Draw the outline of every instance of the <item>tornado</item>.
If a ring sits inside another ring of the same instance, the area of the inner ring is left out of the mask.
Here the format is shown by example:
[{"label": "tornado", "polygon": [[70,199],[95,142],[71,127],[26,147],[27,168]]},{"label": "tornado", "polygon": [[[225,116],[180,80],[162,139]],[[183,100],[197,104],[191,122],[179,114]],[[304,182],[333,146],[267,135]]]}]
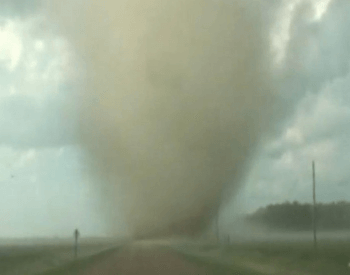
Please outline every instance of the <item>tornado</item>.
[{"label": "tornado", "polygon": [[262,14],[260,1],[212,0],[105,0],[73,1],[61,0],[50,3],[51,16],[58,24],[61,32],[71,44],[82,76],[79,82],[79,99],[76,107],[79,114],[79,143],[84,150],[89,177],[93,178],[97,192],[101,199],[101,215],[105,216],[111,231],[116,230],[121,212],[124,217],[131,235],[137,237],[184,235],[195,236],[207,228],[222,205],[234,198],[244,182],[244,176],[248,171],[250,161],[262,138],[269,130],[273,107],[276,103],[271,74],[271,61],[268,30]]}]

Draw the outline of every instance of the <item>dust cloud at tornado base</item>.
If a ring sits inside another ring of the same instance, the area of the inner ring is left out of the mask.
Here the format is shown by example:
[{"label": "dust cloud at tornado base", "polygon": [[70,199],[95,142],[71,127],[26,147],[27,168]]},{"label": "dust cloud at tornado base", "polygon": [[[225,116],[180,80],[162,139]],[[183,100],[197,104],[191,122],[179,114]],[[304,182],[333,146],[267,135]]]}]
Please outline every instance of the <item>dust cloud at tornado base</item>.
[{"label": "dust cloud at tornado base", "polygon": [[276,103],[271,77],[269,42],[265,24],[259,12],[260,1],[188,0],[165,1],[161,0],[131,0],[103,1],[92,0],[88,1],[55,1],[54,13],[62,32],[71,43],[84,73],[84,79],[80,82],[79,103],[80,123],[79,134],[81,144],[86,151],[86,160],[104,203],[101,210],[108,220],[111,231],[117,228],[119,213],[122,211],[131,234],[136,237],[180,234],[195,235],[207,227],[221,205],[236,194],[249,165],[249,161],[261,138],[269,129],[272,106]]}]

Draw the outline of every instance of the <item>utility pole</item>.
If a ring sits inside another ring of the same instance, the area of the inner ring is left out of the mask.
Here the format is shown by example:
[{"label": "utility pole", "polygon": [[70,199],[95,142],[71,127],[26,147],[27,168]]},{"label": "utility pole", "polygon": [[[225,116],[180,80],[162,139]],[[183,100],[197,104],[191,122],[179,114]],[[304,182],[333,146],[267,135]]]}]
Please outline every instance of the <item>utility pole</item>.
[{"label": "utility pole", "polygon": [[220,243],[219,232],[219,215],[217,212],[216,221],[216,228],[217,242]]},{"label": "utility pole", "polygon": [[312,161],[312,169],[313,187],[313,214],[312,218],[313,224],[313,231],[314,245],[314,249],[315,255],[317,252],[317,244],[316,227],[316,222],[317,224],[316,217],[316,188],[315,171],[315,163],[316,162]]},{"label": "utility pole", "polygon": [[80,235],[79,231],[78,230],[77,228],[74,232],[74,240],[75,238],[74,247],[74,259],[77,259],[78,253],[78,239]]},{"label": "utility pole", "polygon": [[220,235],[219,220],[219,211],[217,211],[215,219],[215,227],[214,225],[215,229],[216,241],[217,241],[219,245],[220,243]]}]

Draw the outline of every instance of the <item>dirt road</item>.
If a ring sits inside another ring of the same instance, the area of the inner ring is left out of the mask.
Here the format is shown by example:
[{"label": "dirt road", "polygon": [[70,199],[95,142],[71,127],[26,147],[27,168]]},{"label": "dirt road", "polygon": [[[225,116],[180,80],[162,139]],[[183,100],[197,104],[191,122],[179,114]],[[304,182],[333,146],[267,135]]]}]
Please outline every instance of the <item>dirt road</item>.
[{"label": "dirt road", "polygon": [[79,275],[110,275],[114,274],[123,275],[155,275],[159,274],[166,275],[192,275],[231,274],[233,273],[221,270],[219,271],[211,266],[192,262],[187,260],[179,254],[169,249],[158,246],[130,245],[115,253],[107,257],[103,260],[89,267],[83,271],[79,272]]}]

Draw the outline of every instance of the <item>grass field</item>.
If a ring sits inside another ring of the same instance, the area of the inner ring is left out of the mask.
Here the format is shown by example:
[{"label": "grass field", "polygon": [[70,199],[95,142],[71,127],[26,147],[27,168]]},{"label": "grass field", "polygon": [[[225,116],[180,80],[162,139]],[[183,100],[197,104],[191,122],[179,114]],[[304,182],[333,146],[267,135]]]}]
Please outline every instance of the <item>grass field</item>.
[{"label": "grass field", "polygon": [[[312,274],[349,274],[350,272],[349,264],[350,260],[350,242],[338,241],[319,242],[317,252],[314,251],[312,242],[273,242],[254,244],[247,244],[228,248],[226,252],[228,254],[232,254],[241,255],[242,259],[249,258],[250,260],[262,265],[279,267],[282,269],[292,271],[301,271]],[[237,250],[242,252],[238,253],[237,254]]]},{"label": "grass field", "polygon": [[209,263],[213,265],[230,267],[232,274],[248,275],[255,274],[272,274],[295,275],[300,274],[309,275],[313,274],[330,275],[335,274],[339,275],[346,274],[350,274],[350,269],[349,265],[350,259],[350,241],[335,241],[330,240],[318,242],[318,249],[316,255],[313,247],[313,243],[304,241],[274,241],[234,243],[226,246],[208,245],[194,245],[188,246],[184,245],[175,247],[176,250],[189,260]]},{"label": "grass field", "polygon": [[[170,242],[159,242],[159,246],[171,248],[188,261],[203,264],[211,270],[215,270],[215,274],[227,274],[228,268],[232,274],[247,275],[277,274],[286,275],[341,275],[350,273],[350,240],[339,240],[323,239],[318,242],[318,249],[316,255],[314,250],[312,241],[301,240],[297,241],[270,240],[249,242],[233,242],[229,245],[205,244],[201,242],[194,242],[186,241],[174,243]],[[121,244],[113,243],[86,243],[81,245],[78,259],[74,261],[72,244],[50,244],[4,245],[0,247],[0,274],[5,275],[23,274],[28,275],[52,275],[75,274],[79,270],[83,270],[107,257],[118,250]]]},{"label": "grass field", "polygon": [[[74,261],[74,252],[72,243],[68,241],[46,241],[30,242],[26,241],[22,242],[18,241],[19,242],[8,243],[0,245],[0,275],[12,275],[16,274],[31,275],[41,274],[46,271],[54,269],[58,267],[66,265]],[[82,242],[79,247],[78,261],[83,261],[89,256],[97,254],[102,251],[104,251],[115,244],[106,243],[106,242],[89,241],[87,242]]]},{"label": "grass field", "polygon": [[93,265],[106,257],[111,254],[117,251],[119,249],[117,248],[110,248],[94,255],[83,258],[80,259],[59,267],[51,269],[43,273],[40,273],[40,275],[73,275],[77,274],[77,272],[88,268],[89,266]]}]

